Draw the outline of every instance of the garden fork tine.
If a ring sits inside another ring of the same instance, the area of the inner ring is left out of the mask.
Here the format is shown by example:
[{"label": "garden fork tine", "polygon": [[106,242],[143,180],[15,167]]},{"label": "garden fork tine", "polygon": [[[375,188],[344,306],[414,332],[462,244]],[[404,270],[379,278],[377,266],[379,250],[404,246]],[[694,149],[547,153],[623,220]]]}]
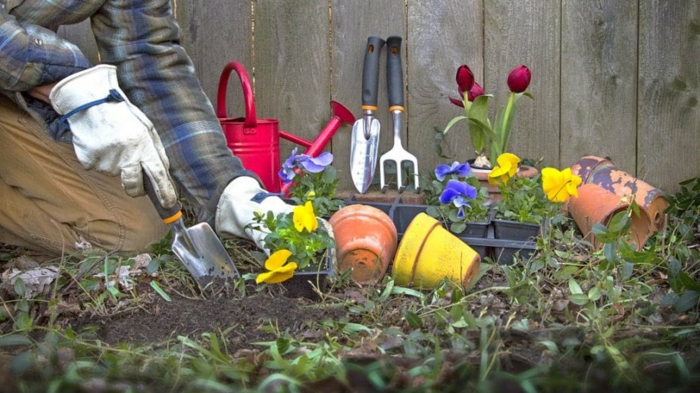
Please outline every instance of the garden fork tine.
[{"label": "garden fork tine", "polygon": [[397,186],[400,191],[404,190],[406,186],[403,182],[402,175],[402,164],[405,160],[411,162],[413,166],[414,181],[416,190],[419,190],[419,184],[418,165],[416,157],[403,148],[402,144],[401,135],[402,125],[401,121],[404,110],[403,81],[401,59],[401,46],[402,38],[397,36],[392,36],[387,39],[386,43],[388,56],[387,57],[387,80],[390,111],[392,114],[393,124],[394,146],[380,157],[380,176],[381,188],[384,192],[386,186],[384,165],[386,161],[394,161],[396,165],[397,181]]}]

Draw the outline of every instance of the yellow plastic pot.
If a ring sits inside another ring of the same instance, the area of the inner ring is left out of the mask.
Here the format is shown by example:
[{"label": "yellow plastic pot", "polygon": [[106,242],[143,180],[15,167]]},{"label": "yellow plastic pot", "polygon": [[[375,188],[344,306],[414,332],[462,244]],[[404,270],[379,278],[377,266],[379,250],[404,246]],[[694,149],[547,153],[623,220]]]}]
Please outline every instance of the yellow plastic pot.
[{"label": "yellow plastic pot", "polygon": [[478,273],[481,258],[478,253],[453,234],[447,230],[435,219],[424,213],[419,213],[410,223],[399,245],[395,256],[392,273],[395,283],[399,285],[410,285],[422,288],[432,288],[445,278],[463,287],[468,286]]}]

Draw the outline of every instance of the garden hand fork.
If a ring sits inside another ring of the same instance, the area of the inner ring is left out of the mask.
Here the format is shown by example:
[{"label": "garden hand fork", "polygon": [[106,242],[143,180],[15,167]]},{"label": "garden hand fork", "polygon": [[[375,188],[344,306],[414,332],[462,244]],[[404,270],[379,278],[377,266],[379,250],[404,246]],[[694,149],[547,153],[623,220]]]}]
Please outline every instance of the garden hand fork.
[{"label": "garden hand fork", "polygon": [[393,36],[388,38],[386,42],[387,50],[387,79],[389,103],[393,121],[394,146],[380,157],[380,176],[381,188],[384,192],[386,186],[384,165],[386,161],[392,161],[396,162],[397,184],[399,191],[403,191],[407,186],[403,184],[402,175],[402,162],[407,161],[412,163],[414,171],[413,170],[415,189],[419,190],[419,182],[418,165],[416,157],[403,148],[402,144],[401,135],[402,126],[401,121],[404,110],[404,89],[402,72],[401,55],[401,48],[402,38],[398,36]]}]

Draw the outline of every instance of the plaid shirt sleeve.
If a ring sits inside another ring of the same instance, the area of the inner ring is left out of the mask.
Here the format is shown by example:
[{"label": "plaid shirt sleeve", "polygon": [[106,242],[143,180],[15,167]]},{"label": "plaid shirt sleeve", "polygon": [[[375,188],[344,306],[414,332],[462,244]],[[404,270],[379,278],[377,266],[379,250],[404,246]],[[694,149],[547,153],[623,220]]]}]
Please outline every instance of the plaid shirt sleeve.
[{"label": "plaid shirt sleeve", "polygon": [[[170,0],[85,0],[63,1],[59,10],[52,2],[44,0],[26,0],[11,12],[22,23],[58,25],[62,17],[75,23],[76,19],[91,17],[92,26],[102,62],[116,65],[120,85],[131,101],[145,113],[154,124],[160,135],[169,158],[171,174],[197,215],[198,220],[213,224],[220,195],[231,180],[242,175],[257,176],[243,168],[240,160],[231,154],[210,101],[205,95],[195,74],[193,64],[179,42],[179,28],[173,15]],[[39,85],[48,78],[46,68],[38,67],[37,75],[2,75],[0,83],[25,88]],[[74,50],[63,40],[61,46],[46,52],[46,58],[69,57]],[[3,31],[0,38],[10,37],[9,41],[15,41]],[[62,41],[51,34],[53,40]],[[16,47],[22,50],[21,41]]]},{"label": "plaid shirt sleeve", "polygon": [[34,87],[58,81],[72,74],[85,69],[91,65],[76,46],[60,38],[52,31],[36,25],[21,26],[14,16],[9,15],[2,9],[0,13],[0,58],[2,62],[0,69],[0,89],[8,91],[26,91]]}]

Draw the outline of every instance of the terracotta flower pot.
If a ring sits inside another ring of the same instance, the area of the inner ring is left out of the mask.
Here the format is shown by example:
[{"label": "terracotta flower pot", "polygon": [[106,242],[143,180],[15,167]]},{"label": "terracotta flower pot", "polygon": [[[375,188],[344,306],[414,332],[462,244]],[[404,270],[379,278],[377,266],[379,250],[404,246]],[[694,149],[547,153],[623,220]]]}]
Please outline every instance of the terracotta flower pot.
[{"label": "terracotta flower pot", "polygon": [[647,213],[652,223],[652,227],[654,231],[662,230],[667,222],[663,211],[670,205],[664,197],[663,192],[623,171],[616,166],[609,160],[594,156],[585,156],[571,167],[572,173],[581,177],[583,184],[588,183],[596,184],[609,191],[621,197],[629,196],[634,194],[636,203]]},{"label": "terracotta flower pot", "polygon": [[[591,233],[594,223],[600,223],[606,226],[612,217],[617,213],[625,210],[629,207],[629,203],[625,201],[625,198],[611,192],[596,184],[589,183],[579,186],[578,191],[578,197],[571,197],[568,202],[568,209],[585,238],[593,244],[595,248],[599,248],[603,245],[596,241],[595,236]],[[640,216],[632,214],[632,223],[630,228],[631,236],[630,243],[635,243],[637,251],[642,248],[652,233],[652,224],[648,216],[644,210],[640,209]]]},{"label": "terracotta flower pot", "polygon": [[397,230],[391,218],[384,212],[374,207],[360,204],[354,204],[342,208],[332,215],[329,221],[333,228],[336,244],[338,269],[341,273],[352,268],[352,278],[360,284],[374,283],[382,279],[386,272],[389,264],[393,258],[397,245]]},{"label": "terracotta flower pot", "polygon": [[456,284],[464,287],[468,286],[478,273],[481,257],[476,251],[442,226],[437,220],[424,213],[419,213],[412,221],[408,227],[399,245],[394,261],[392,274],[397,285],[411,285],[422,288],[434,288],[442,279],[447,278]]},{"label": "terracotta flower pot", "polygon": [[[489,194],[489,198],[492,203],[495,203],[503,199],[498,185],[490,184],[488,181],[488,176],[492,169],[485,169],[472,167],[472,171],[479,181],[482,188],[487,188]],[[521,165],[515,177],[524,177],[531,178],[537,175],[540,171],[536,168],[531,166]]]}]

